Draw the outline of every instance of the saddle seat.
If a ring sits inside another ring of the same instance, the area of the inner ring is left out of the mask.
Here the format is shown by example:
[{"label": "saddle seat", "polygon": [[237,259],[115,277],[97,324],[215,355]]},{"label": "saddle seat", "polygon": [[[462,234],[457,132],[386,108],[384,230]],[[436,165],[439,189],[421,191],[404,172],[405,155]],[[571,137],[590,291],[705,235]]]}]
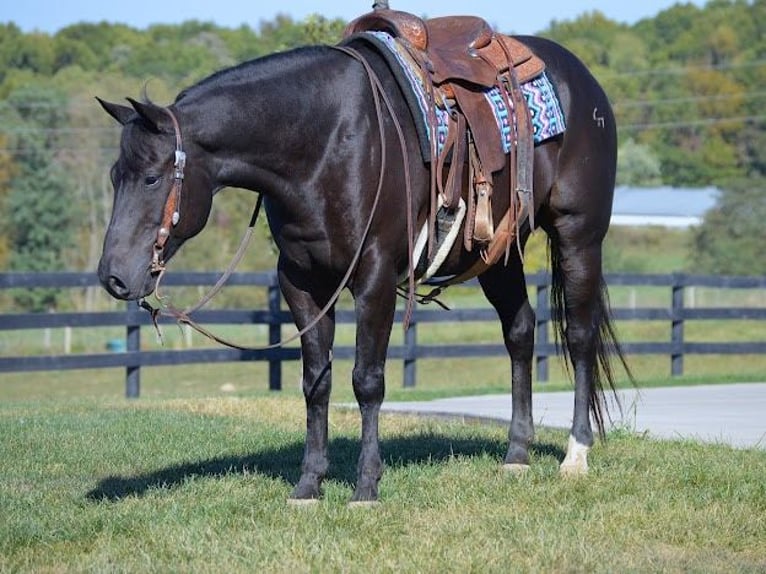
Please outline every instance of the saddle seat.
[{"label": "saddle seat", "polygon": [[408,43],[411,48],[425,57],[424,63],[436,86],[451,81],[460,81],[488,88],[493,87],[501,74],[513,67],[521,84],[544,72],[544,63],[526,45],[511,37],[495,33],[485,19],[474,16],[448,16],[424,20],[410,13],[386,9],[380,9],[361,16],[347,26],[344,36],[367,31],[383,31]]}]

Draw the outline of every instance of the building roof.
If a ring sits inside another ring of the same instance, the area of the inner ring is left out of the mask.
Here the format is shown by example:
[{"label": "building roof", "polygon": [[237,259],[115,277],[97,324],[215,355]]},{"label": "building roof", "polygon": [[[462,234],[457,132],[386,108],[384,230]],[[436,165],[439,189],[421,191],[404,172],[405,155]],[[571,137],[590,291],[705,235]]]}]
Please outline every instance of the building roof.
[{"label": "building roof", "polygon": [[674,188],[668,186],[649,188],[618,186],[615,190],[611,221],[613,225],[657,225],[671,227],[687,227],[700,224],[705,213],[715,205],[721,192],[716,187],[693,188]]}]

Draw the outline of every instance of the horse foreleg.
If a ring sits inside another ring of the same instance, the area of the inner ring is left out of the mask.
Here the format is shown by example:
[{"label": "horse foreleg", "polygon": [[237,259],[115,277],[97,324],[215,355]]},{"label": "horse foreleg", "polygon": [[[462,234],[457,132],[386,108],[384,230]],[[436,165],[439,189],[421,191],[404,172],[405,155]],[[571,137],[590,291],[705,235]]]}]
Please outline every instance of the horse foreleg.
[{"label": "horse foreleg", "polygon": [[480,276],[479,280],[485,295],[496,310],[500,319],[504,342],[511,360],[512,414],[509,432],[509,446],[505,459],[505,468],[513,472],[525,471],[529,465],[529,447],[534,437],[534,429],[532,413],[532,365],[534,346],[535,315],[529,303],[522,266],[518,257],[514,256],[507,266],[498,264]]},{"label": "horse foreleg", "polygon": [[[332,358],[331,353],[334,337],[335,322],[333,309],[301,338],[302,360],[302,386],[305,399],[307,417],[306,422],[306,439],[300,479],[290,496],[290,502],[297,504],[316,501],[321,495],[321,484],[328,470],[328,413],[331,385]],[[280,272],[280,287],[298,328],[301,329],[319,315],[326,299],[317,300],[316,295],[302,290],[294,284],[286,273]]]},{"label": "horse foreleg", "polygon": [[378,265],[374,271],[365,271],[365,285],[355,285],[354,291],[357,322],[356,343],[356,357],[352,375],[353,388],[360,410],[362,423],[361,449],[358,461],[357,482],[351,503],[371,503],[378,499],[378,484],[384,470],[380,453],[378,428],[379,414],[385,391],[384,373],[386,356],[395,311],[395,279],[393,275],[381,281],[375,278],[390,273],[393,265]]}]

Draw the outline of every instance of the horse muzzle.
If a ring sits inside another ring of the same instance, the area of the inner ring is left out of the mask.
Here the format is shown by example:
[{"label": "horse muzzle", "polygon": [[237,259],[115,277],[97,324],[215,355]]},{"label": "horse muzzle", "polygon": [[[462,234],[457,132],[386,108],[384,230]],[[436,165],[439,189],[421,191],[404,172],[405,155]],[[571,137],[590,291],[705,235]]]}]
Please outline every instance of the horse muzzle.
[{"label": "horse muzzle", "polygon": [[114,298],[122,300],[136,300],[150,295],[155,289],[157,280],[156,275],[152,274],[149,267],[139,267],[135,271],[131,271],[121,266],[115,265],[107,259],[102,257],[98,269],[98,277],[105,290]]}]

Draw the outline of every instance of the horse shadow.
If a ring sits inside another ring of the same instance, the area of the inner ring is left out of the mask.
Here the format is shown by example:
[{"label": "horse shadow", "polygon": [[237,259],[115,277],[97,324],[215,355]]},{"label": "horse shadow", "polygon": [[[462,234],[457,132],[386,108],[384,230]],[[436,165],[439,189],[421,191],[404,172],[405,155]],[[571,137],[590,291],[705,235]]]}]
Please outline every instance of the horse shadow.
[{"label": "horse shadow", "polygon": [[[101,479],[97,486],[86,494],[87,500],[116,502],[129,497],[141,497],[151,490],[175,488],[192,478],[221,478],[233,475],[258,474],[282,480],[293,486],[298,483],[304,446],[302,441],[242,456],[226,456],[172,465],[154,471],[132,476],[111,476]],[[395,468],[444,462],[454,457],[474,457],[488,455],[502,462],[506,446],[503,442],[481,439],[458,439],[437,434],[427,434],[409,437],[400,437],[380,440],[386,468]],[[330,469],[326,478],[353,485],[356,479],[356,463],[360,448],[360,441],[347,438],[337,438],[330,441]],[[564,456],[562,449],[554,445],[545,443],[535,443],[530,448],[531,454],[541,457],[553,457],[559,460]]]}]

